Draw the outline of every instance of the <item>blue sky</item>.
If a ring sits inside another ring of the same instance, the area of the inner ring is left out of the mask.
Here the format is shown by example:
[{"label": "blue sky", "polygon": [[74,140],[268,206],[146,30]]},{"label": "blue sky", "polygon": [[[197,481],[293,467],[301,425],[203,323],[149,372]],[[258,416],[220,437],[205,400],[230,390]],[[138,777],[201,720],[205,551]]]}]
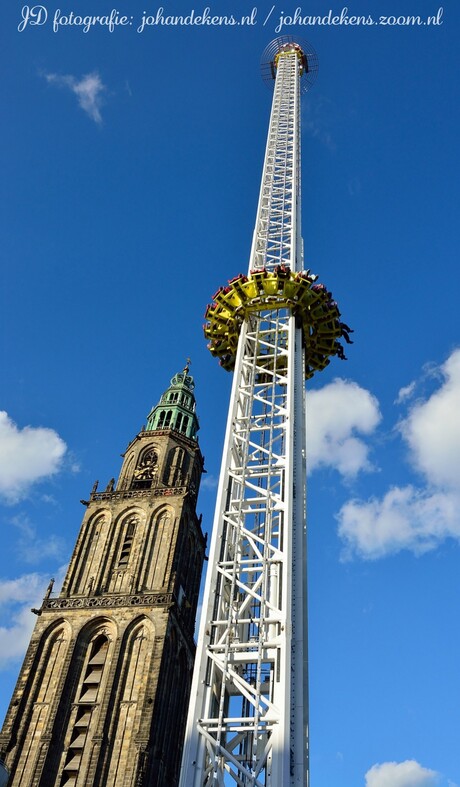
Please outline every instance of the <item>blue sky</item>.
[{"label": "blue sky", "polygon": [[[219,286],[247,268],[270,108],[270,93],[259,77],[260,54],[275,35],[281,12],[288,18],[300,6],[304,23],[280,30],[308,39],[319,53],[320,69],[316,84],[303,101],[303,229],[307,265],[332,289],[345,321],[355,329],[346,364],[336,360],[310,383],[308,397],[309,481],[308,496],[312,787],[458,787],[460,781],[459,569],[460,551],[460,332],[458,315],[459,57],[460,8],[456,0],[445,2],[438,26],[391,24],[395,17],[438,15],[439,4],[430,0],[349,3],[348,16],[388,17],[390,25],[308,24],[307,15],[340,15],[344,7],[319,0],[304,5],[277,3],[266,25],[272,4],[220,3],[210,12],[239,19],[257,9],[250,25],[152,25],[137,33],[144,11],[156,14],[158,7],[131,0],[118,8],[134,22],[117,28],[64,26],[53,32],[54,13],[110,14],[110,2],[77,0],[72,6],[43,1],[48,15],[20,30],[23,2],[10,1],[2,11],[3,123],[1,129],[1,258],[0,509],[3,543],[0,577],[0,704],[5,711],[34,620],[29,607],[38,606],[51,576],[63,576],[83,515],[81,503],[98,477],[102,486],[119,473],[120,455],[187,356],[191,356],[207,471],[198,503],[207,527],[211,523],[231,379],[208,353],[201,329],[206,304]],[[164,15],[202,14],[206,6],[182,1],[164,5]]]}]

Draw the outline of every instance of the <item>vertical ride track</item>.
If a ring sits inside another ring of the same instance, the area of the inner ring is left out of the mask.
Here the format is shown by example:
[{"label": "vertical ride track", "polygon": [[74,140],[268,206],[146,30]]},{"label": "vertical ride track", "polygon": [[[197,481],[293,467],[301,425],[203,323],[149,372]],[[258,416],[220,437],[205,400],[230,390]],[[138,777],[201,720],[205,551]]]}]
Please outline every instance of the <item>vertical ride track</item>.
[{"label": "vertical ride track", "polygon": [[303,248],[300,230],[300,106],[301,80],[309,71],[308,56],[298,44],[281,39],[274,43],[270,67],[276,80],[248,276],[240,275],[218,291],[207,311],[205,332],[214,355],[234,374],[211,545],[181,774],[181,787],[237,785],[241,787],[308,787],[308,692],[307,647],[305,378],[328,363],[328,354],[342,354],[340,314],[328,291],[303,269]]}]

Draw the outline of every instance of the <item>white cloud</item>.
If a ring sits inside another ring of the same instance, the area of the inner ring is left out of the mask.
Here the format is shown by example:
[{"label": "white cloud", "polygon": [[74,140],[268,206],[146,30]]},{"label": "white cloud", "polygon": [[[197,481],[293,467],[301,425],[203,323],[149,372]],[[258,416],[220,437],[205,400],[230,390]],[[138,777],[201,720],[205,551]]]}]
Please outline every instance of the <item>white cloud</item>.
[{"label": "white cloud", "polygon": [[[40,608],[50,577],[44,574],[30,573],[14,579],[0,579],[0,607],[4,606],[8,615],[8,625],[0,625],[0,668],[7,666],[11,662],[22,658],[28,645],[32,631],[36,621],[36,617],[31,611],[31,607]],[[56,574],[55,590],[61,586],[65,571],[65,567],[60,567]]]},{"label": "white cloud", "polygon": [[[12,625],[5,627],[0,625],[0,668],[4,667],[11,662],[20,659],[24,654],[28,645],[32,631],[36,621],[35,615],[30,611],[31,605],[27,604],[26,606],[20,608],[16,613],[12,621]],[[37,601],[38,608],[40,605],[41,601]]]},{"label": "white cloud", "polygon": [[28,426],[20,430],[4,411],[0,411],[0,494],[10,503],[16,502],[24,496],[32,484],[58,472],[61,466],[62,460],[67,449],[65,443],[54,430],[42,427],[32,427]]},{"label": "white cloud", "polygon": [[[342,557],[349,558],[354,554],[366,559],[374,559],[406,549],[418,554],[434,549],[448,537],[460,541],[460,404],[460,350],[455,350],[441,367],[429,372],[440,379],[440,386],[423,401],[419,400],[410,408],[408,416],[398,424],[398,430],[409,447],[409,458],[413,468],[425,476],[426,484],[419,489],[411,485],[393,487],[381,498],[372,498],[366,501],[354,499],[344,505],[338,514],[339,534],[346,545]],[[398,400],[403,401],[413,394],[415,383],[399,391]]]},{"label": "white cloud", "polygon": [[418,402],[411,410],[408,417],[400,424],[401,431],[411,450],[411,456],[416,468],[425,475],[429,483],[443,488],[460,489],[460,350],[455,350],[440,369],[443,380],[441,387],[424,402]]},{"label": "white cloud", "polygon": [[103,101],[103,95],[106,89],[97,71],[83,76],[80,80],[71,75],[46,74],[45,77],[49,83],[70,89],[77,97],[79,105],[88,115],[88,116],[98,124],[102,124],[101,108]]},{"label": "white cloud", "polygon": [[321,389],[309,391],[307,395],[307,420],[308,466],[309,472],[320,466],[331,466],[347,477],[354,477],[359,471],[373,469],[369,459],[369,446],[356,434],[369,435],[373,433],[381,418],[377,400],[371,393],[353,382],[341,379],[337,379]]},{"label": "white cloud", "polygon": [[37,618],[31,611],[31,607],[40,608],[49,579],[43,575],[33,573],[11,580],[0,580],[0,604],[8,604],[10,616],[9,626],[0,626],[0,668],[11,662],[22,657],[28,645],[31,634]]},{"label": "white cloud", "polygon": [[391,488],[382,499],[372,498],[367,501],[351,500],[342,507],[337,516],[339,524],[338,532],[345,545],[342,557],[347,560],[354,554],[365,559],[375,559],[407,549],[419,554],[433,549],[448,537],[460,540],[460,494],[421,490],[411,486]]},{"label": "white cloud", "polygon": [[366,787],[434,787],[439,781],[439,774],[432,770],[423,767],[414,760],[408,760],[400,763],[390,762],[375,765],[365,774],[366,782]]},{"label": "white cloud", "polygon": [[43,575],[36,573],[30,573],[14,579],[0,579],[0,605],[12,602],[22,603],[37,600],[39,591],[43,595],[48,580]]}]

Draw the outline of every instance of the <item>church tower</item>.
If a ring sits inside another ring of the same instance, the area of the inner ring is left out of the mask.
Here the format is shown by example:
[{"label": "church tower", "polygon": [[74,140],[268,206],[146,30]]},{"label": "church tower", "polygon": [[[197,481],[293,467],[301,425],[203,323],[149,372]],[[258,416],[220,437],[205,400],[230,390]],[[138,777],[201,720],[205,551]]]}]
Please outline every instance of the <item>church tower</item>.
[{"label": "church tower", "polygon": [[177,784],[195,648],[193,636],[205,543],[195,505],[204,463],[196,437],[199,426],[195,411],[194,383],[187,367],[175,376],[157,406],[151,410],[146,425],[127,447],[117,484],[113,478],[104,491],[99,491],[96,483],[89,497],[80,532],[60,594],[53,594],[51,582],[38,614],[38,618],[0,737],[0,753],[9,769],[11,787],[173,787]]}]

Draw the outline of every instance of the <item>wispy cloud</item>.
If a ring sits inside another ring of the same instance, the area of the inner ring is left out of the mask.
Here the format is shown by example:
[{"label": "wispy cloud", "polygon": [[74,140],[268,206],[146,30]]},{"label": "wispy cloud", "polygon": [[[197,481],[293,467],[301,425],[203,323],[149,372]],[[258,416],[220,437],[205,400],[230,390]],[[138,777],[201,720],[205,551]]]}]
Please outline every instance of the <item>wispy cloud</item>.
[{"label": "wispy cloud", "polygon": [[48,428],[27,426],[20,430],[5,411],[0,411],[0,495],[10,504],[17,502],[26,495],[31,485],[57,473],[61,468],[63,458],[68,447],[54,430]]},{"label": "wispy cloud", "polygon": [[415,391],[416,387],[416,382],[412,381],[411,383],[404,387],[400,389],[394,403],[397,404],[403,404],[412,397]]},{"label": "wispy cloud", "polygon": [[48,83],[61,87],[67,88],[76,95],[79,105],[94,122],[99,125],[102,123],[101,108],[104,102],[104,96],[106,88],[97,72],[93,72],[85,75],[79,79],[72,75],[46,74],[44,75]]},{"label": "wispy cloud", "polygon": [[219,479],[215,476],[211,474],[208,474],[203,476],[200,487],[201,489],[214,490],[217,488]]},{"label": "wispy cloud", "polygon": [[439,783],[440,776],[436,771],[422,767],[419,763],[414,760],[407,760],[401,763],[393,762],[387,762],[375,765],[365,774],[366,782],[366,787],[433,787]]},{"label": "wispy cloud", "polygon": [[352,197],[357,196],[361,193],[362,185],[361,180],[358,176],[354,176],[349,179],[347,186],[349,195]]},{"label": "wispy cloud", "polygon": [[65,557],[65,541],[61,538],[53,534],[49,534],[46,538],[41,538],[37,535],[37,531],[26,515],[21,514],[11,518],[11,524],[18,530],[20,535],[16,546],[16,550],[20,558],[25,562],[31,564],[36,564],[46,559],[53,558],[60,561]]},{"label": "wispy cloud", "polygon": [[309,135],[317,140],[331,151],[335,151],[337,146],[329,129],[329,122],[327,116],[331,113],[332,103],[323,97],[321,97],[314,102],[309,101],[307,97],[303,104],[302,127]]}]

